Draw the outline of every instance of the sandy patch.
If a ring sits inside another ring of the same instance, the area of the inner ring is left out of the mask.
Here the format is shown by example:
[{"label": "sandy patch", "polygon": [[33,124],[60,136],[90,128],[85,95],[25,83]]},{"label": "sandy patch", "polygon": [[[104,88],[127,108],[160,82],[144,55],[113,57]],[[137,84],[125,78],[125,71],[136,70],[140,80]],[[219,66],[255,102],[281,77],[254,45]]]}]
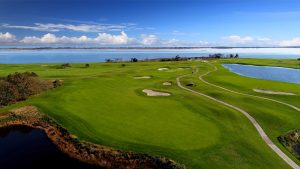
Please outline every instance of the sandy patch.
[{"label": "sandy patch", "polygon": [[161,71],[165,71],[170,69],[168,68],[160,68],[157,70]]},{"label": "sandy patch", "polygon": [[172,83],[167,81],[168,82],[163,82],[164,87],[165,86],[169,86],[173,84]]},{"label": "sandy patch", "polygon": [[148,89],[144,89],[143,92],[147,94],[147,96],[169,96],[172,94],[168,93],[160,92]]},{"label": "sandy patch", "polygon": [[285,92],[275,91],[266,90],[258,89],[253,89],[255,92],[267,94],[282,95],[295,95],[297,94]]},{"label": "sandy patch", "polygon": [[134,79],[149,79],[153,77],[150,76],[138,76],[134,77]]}]

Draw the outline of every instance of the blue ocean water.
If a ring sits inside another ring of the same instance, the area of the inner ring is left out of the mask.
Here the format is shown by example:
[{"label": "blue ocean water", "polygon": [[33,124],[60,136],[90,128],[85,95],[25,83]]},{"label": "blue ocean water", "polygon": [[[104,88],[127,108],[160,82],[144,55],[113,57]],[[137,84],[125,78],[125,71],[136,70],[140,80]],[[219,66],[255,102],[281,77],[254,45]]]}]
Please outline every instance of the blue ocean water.
[{"label": "blue ocean water", "polygon": [[116,59],[129,60],[134,57],[140,59],[147,59],[173,57],[179,55],[182,57],[187,57],[208,56],[209,54],[220,53],[227,54],[234,53],[238,53],[241,58],[300,58],[300,49],[296,48],[243,48],[221,49],[204,48],[198,49],[132,49],[56,49],[34,50],[22,50],[6,49],[0,48],[0,64],[7,63],[54,63],[77,62],[103,62],[107,59]]}]

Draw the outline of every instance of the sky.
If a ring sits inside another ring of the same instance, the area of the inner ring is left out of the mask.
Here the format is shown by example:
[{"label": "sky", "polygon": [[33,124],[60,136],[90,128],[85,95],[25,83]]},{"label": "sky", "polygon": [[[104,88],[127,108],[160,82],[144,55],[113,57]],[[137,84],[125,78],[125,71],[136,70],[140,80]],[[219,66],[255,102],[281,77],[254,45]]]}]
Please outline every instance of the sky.
[{"label": "sky", "polygon": [[57,46],[116,46],[167,47],[187,46],[194,47],[227,46],[239,47],[288,46],[300,46],[300,0],[199,0],[80,0],[0,0],[0,45]]}]

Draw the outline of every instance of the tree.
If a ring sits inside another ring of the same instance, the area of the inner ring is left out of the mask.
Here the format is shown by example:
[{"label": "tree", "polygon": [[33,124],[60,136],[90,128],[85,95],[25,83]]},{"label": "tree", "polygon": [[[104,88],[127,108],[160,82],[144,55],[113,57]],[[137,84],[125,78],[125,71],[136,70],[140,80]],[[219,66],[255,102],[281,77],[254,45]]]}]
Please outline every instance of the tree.
[{"label": "tree", "polygon": [[181,57],[179,55],[175,55],[177,56],[173,59],[176,61],[179,61]]},{"label": "tree", "polygon": [[239,55],[237,53],[234,58],[239,58]]},{"label": "tree", "polygon": [[138,62],[138,59],[136,58],[131,58],[131,62]]},{"label": "tree", "polygon": [[112,62],[114,60],[110,59],[105,59],[106,62]]},{"label": "tree", "polygon": [[214,55],[214,58],[218,59],[223,58],[223,54],[219,53],[218,53]]}]

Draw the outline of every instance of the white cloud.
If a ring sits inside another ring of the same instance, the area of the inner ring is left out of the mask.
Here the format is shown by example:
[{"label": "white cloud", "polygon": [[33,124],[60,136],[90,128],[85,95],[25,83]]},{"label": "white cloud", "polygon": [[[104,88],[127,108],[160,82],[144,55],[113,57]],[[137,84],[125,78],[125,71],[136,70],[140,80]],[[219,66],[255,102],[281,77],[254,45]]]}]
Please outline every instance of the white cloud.
[{"label": "white cloud", "polygon": [[257,38],[258,41],[263,41],[267,42],[268,41],[272,41],[272,39],[264,37]]},{"label": "white cloud", "polygon": [[20,43],[29,44],[75,44],[100,45],[107,46],[111,45],[128,46],[164,46],[168,47],[185,46],[208,46],[209,42],[205,41],[187,42],[181,41],[177,39],[173,39],[165,40],[161,39],[156,35],[149,35],[143,34],[138,38],[129,37],[123,30],[120,34],[115,35],[107,33],[99,33],[96,37],[90,38],[92,37],[83,36],[77,37],[57,36],[51,33],[48,33],[40,37],[32,36],[28,36],[19,41]]},{"label": "white cloud", "polygon": [[171,35],[178,36],[198,36],[202,34],[198,32],[182,32],[177,30],[173,30],[171,33]]},{"label": "white cloud", "polygon": [[21,39],[21,42],[26,43],[34,44],[41,43],[57,43],[59,39],[53,34],[47,33],[49,34],[46,34],[40,38],[34,36],[30,37],[24,37],[22,41]]},{"label": "white cloud", "polygon": [[[162,39],[156,35],[151,35],[143,34],[138,38],[129,37],[124,31],[121,31],[120,34],[100,33],[95,37],[80,36],[80,37],[57,36],[51,33],[48,33],[40,37],[32,36],[28,36],[17,42],[26,44],[77,44],[79,45],[84,44],[88,45],[119,46],[153,46],[176,47],[184,46],[195,47],[223,46],[246,47],[265,47],[288,46],[300,46],[300,38],[296,38],[288,40],[275,40],[268,38],[264,37],[242,36],[234,35],[221,38],[219,42],[197,41],[183,41],[176,39]],[[16,42],[16,37],[8,32],[6,33],[0,33],[0,42]]]},{"label": "white cloud", "polygon": [[45,24],[39,23],[34,23],[36,24],[30,26],[26,25],[17,25],[3,24],[0,26],[6,28],[23,29],[27,29],[37,31],[56,32],[62,31],[64,30],[68,30],[80,32],[103,32],[120,31],[133,29],[135,28],[135,24],[130,23],[126,24],[80,24],[76,25],[72,24],[57,24],[49,23]]},{"label": "white cloud", "polygon": [[207,47],[211,44],[209,42],[205,41],[197,41],[191,42],[183,41],[176,39],[171,39],[169,40],[163,41],[161,42],[162,46],[173,47]]},{"label": "white cloud", "polygon": [[231,43],[238,43],[242,44],[251,42],[255,39],[253,37],[249,36],[242,37],[237,35],[230,35],[232,36],[222,37],[222,39]]},{"label": "white cloud", "polygon": [[182,45],[182,42],[180,40],[176,39],[173,38],[173,39],[168,40],[163,42],[163,45],[166,46],[178,46]]},{"label": "white cloud", "polygon": [[107,44],[119,45],[122,44],[128,44],[130,41],[131,40],[123,30],[120,35],[113,35],[105,33],[99,33],[97,37],[93,40],[97,43],[106,45]]},{"label": "white cloud", "polygon": [[220,42],[215,43],[216,46],[220,46],[218,45],[241,47],[239,46],[246,47],[265,47],[263,46],[271,47],[278,46],[278,44],[279,42],[270,38],[264,37],[247,36],[231,35],[232,36],[222,37]]},{"label": "white cloud", "polygon": [[280,46],[300,46],[300,38],[295,38],[288,40],[284,40],[279,43]]},{"label": "white cloud", "polygon": [[155,35],[148,35],[144,34],[142,35],[141,36],[141,43],[144,45],[155,45],[155,44],[157,45],[160,41],[159,37]]},{"label": "white cloud", "polygon": [[90,38],[86,36],[76,37],[69,37],[65,36],[57,37],[56,35],[49,33],[46,34],[41,37],[32,36],[30,37],[24,37],[20,42],[28,44],[90,44],[109,45],[124,45],[129,44],[129,43],[134,41],[134,39],[133,38],[129,38],[126,33],[122,31],[120,35],[114,35],[106,33],[99,33],[97,37],[93,38]]},{"label": "white cloud", "polygon": [[14,42],[16,40],[16,36],[8,32],[4,33],[0,32],[0,43],[7,43]]}]

